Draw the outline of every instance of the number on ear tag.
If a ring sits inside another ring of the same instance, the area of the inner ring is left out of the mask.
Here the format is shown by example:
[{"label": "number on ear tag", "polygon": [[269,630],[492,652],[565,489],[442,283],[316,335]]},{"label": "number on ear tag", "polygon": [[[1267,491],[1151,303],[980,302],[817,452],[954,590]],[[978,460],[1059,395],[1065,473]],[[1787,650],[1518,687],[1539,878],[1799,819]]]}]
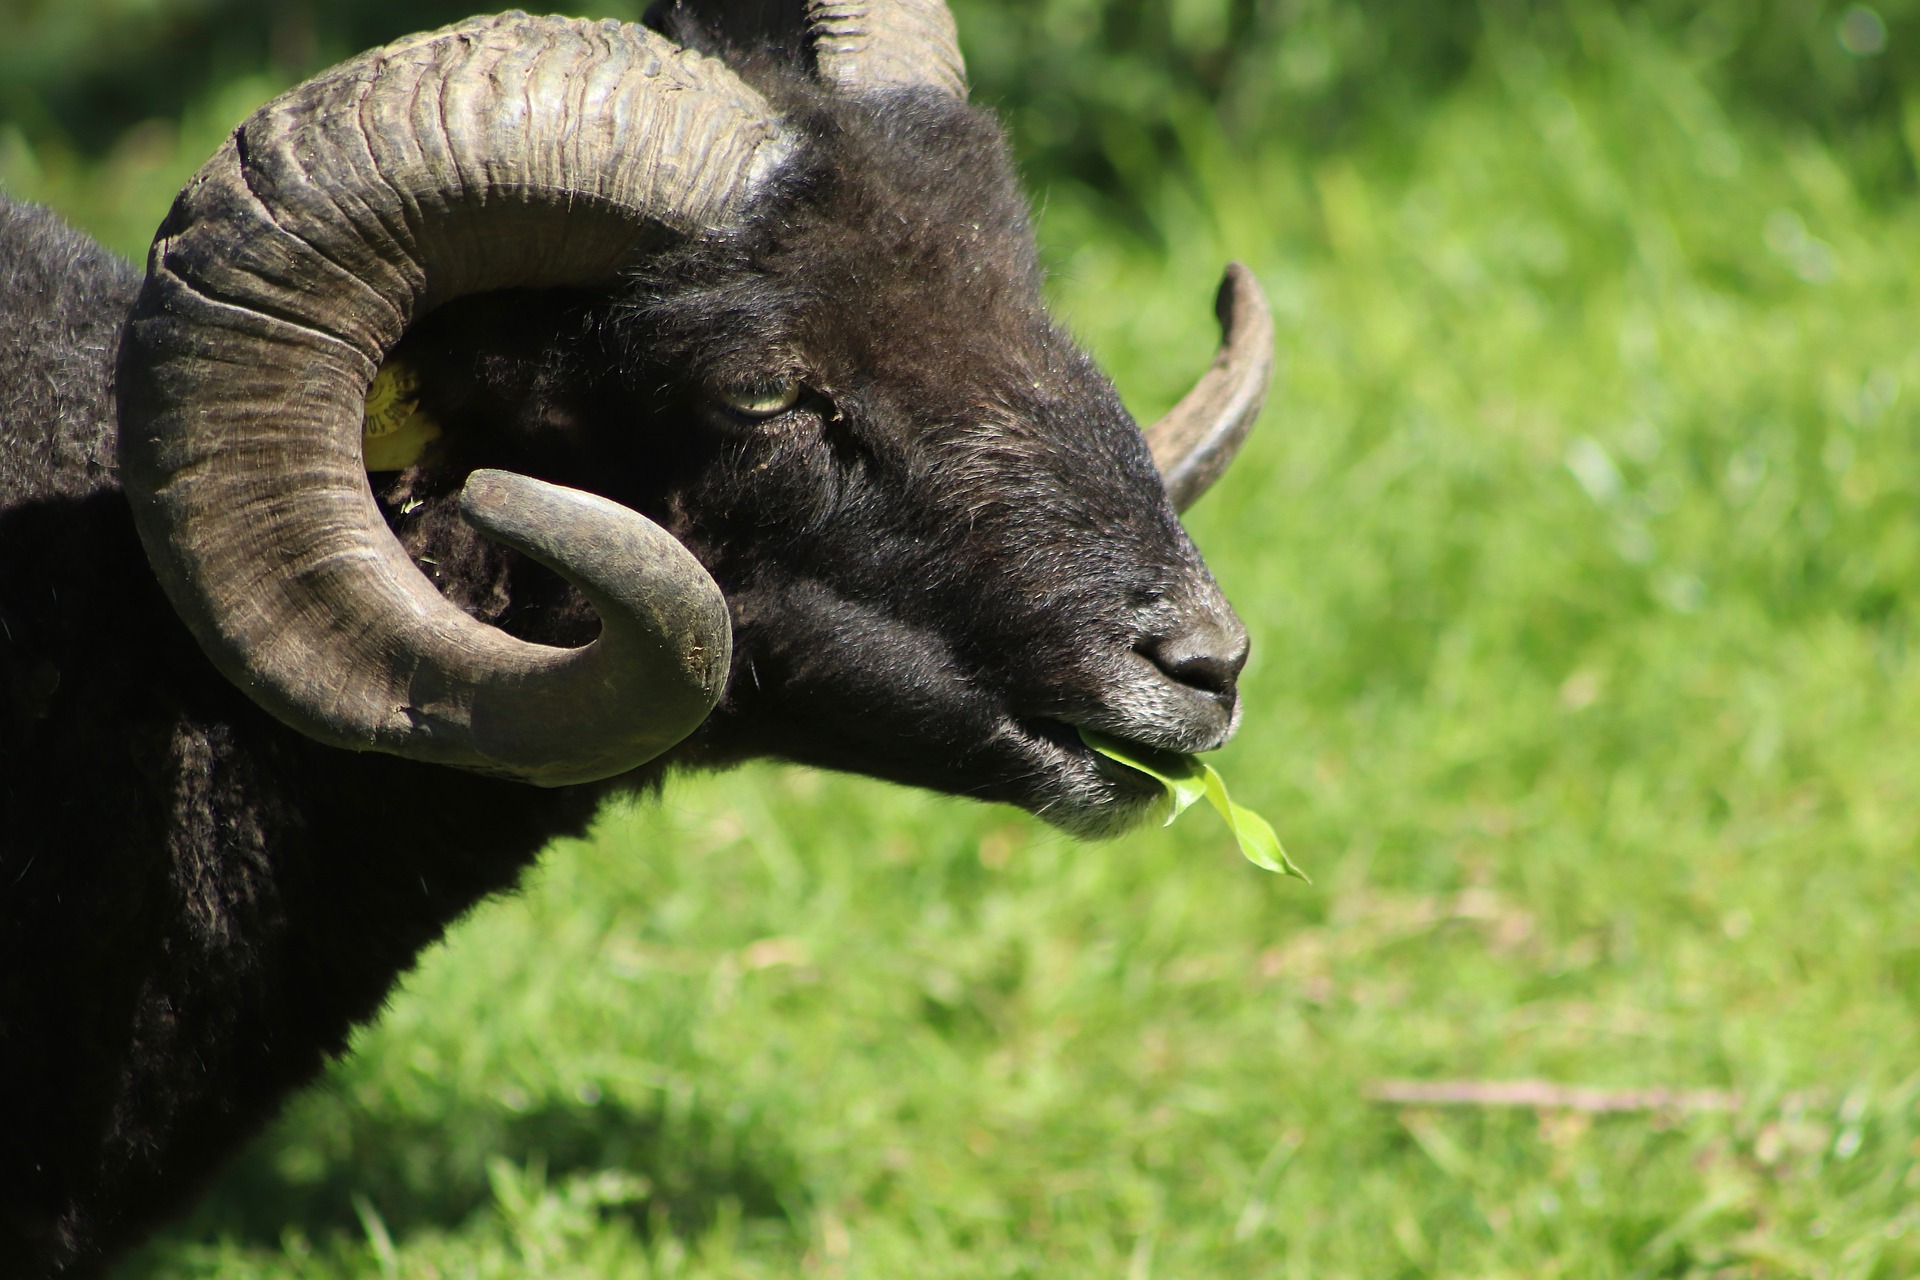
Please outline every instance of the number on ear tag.
[{"label": "number on ear tag", "polygon": [[443,433],[439,423],[417,405],[421,382],[416,372],[403,361],[390,360],[382,366],[369,389],[363,422],[363,456],[365,468],[370,472],[402,470],[420,461],[430,443]]}]

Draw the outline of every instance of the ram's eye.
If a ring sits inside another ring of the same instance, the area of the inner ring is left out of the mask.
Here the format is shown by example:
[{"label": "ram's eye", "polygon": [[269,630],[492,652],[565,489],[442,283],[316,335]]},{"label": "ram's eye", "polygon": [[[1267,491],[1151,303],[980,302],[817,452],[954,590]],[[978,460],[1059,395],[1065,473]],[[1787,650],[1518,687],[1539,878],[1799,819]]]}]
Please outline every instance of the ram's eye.
[{"label": "ram's eye", "polygon": [[786,379],[719,390],[717,396],[722,405],[731,412],[741,417],[756,420],[774,417],[792,408],[800,399],[802,387],[798,380]]}]

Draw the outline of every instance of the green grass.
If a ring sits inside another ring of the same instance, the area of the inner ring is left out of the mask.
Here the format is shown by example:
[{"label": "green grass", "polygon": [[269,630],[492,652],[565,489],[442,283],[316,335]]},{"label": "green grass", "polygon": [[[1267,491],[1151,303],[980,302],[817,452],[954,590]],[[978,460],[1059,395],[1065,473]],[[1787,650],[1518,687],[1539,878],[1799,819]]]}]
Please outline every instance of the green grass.
[{"label": "green grass", "polygon": [[[1589,15],[1564,56],[1494,32],[1460,88],[1349,150],[1307,159],[1283,137],[1236,151],[1195,116],[1178,170],[1133,175],[1155,236],[1121,230],[1100,196],[1063,184],[1043,193],[1059,303],[1145,415],[1163,407],[1207,357],[1212,283],[1229,255],[1255,266],[1277,308],[1284,371],[1250,453],[1189,523],[1256,637],[1244,727],[1220,767],[1319,882],[1311,888],[1260,873],[1204,823],[1081,846],[1017,814],[784,768],[674,781],[661,802],[608,813],[590,839],[554,847],[522,896],[485,907],[432,954],[326,1084],[301,1098],[189,1222],[129,1268],[139,1277],[790,1276],[892,1277],[1909,1276],[1920,1274],[1920,670],[1911,640],[1920,593],[1920,334],[1913,288],[1920,206],[1864,198],[1818,143],[1728,117],[1679,55],[1609,18]],[[1736,1115],[1580,1117],[1381,1106],[1364,1095],[1376,1079],[1541,1079],[1571,1084],[1735,1088],[1747,1099]],[[0,177],[26,195],[42,189],[127,246],[165,201],[124,195],[175,159],[97,171],[25,157],[17,138]]]}]

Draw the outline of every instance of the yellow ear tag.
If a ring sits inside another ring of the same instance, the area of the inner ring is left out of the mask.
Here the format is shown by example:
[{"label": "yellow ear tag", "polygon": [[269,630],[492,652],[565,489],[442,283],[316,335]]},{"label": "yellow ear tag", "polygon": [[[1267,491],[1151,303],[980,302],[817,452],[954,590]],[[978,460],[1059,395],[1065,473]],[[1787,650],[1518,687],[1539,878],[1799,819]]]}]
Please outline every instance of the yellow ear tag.
[{"label": "yellow ear tag", "polygon": [[371,472],[402,470],[418,462],[429,444],[443,433],[435,418],[417,407],[421,382],[415,370],[403,361],[390,360],[381,367],[368,392],[363,423],[363,455],[365,469]]}]

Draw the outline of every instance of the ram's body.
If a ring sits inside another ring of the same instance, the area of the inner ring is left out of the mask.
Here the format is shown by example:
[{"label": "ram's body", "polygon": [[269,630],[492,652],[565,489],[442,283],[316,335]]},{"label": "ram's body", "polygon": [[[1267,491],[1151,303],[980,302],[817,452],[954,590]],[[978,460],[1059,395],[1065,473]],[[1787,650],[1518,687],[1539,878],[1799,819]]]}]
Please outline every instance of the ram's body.
[{"label": "ram's body", "polygon": [[[644,786],[669,762],[707,766],[764,753],[1009,800],[1084,830],[1111,827],[1140,812],[1149,790],[1099,764],[1070,740],[1074,723],[1189,750],[1228,733],[1244,640],[1168,508],[1143,442],[1099,373],[1045,320],[1024,212],[993,124],[950,98],[898,92],[882,103],[838,98],[777,59],[756,73],[797,139],[798,155],[736,233],[650,255],[619,285],[470,299],[440,308],[404,341],[449,438],[421,464],[379,480],[383,516],[450,601],[522,639],[569,647],[594,638],[595,614],[567,581],[483,539],[458,517],[460,483],[475,466],[505,467],[599,492],[654,517],[697,555],[728,603],[735,674],[712,714],[672,753],[598,783],[545,789],[379,750],[340,750],[235,686],[163,593],[128,508],[113,383],[139,275],[43,211],[0,202],[0,1257],[7,1277],[92,1273],[172,1210],[372,1015],[420,950],[483,896],[507,889],[553,836],[582,829],[608,788]],[[756,353],[776,348],[805,363],[806,392],[779,412],[739,418],[712,407],[712,388],[753,382]]]},{"label": "ram's body", "polygon": [[0,1252],[8,1276],[26,1276],[138,1234],[147,1220],[175,1205],[370,1015],[417,952],[483,895],[508,888],[547,840],[583,825],[595,808],[595,788],[543,790],[385,756],[323,748],[273,720],[214,672],[155,584],[117,484],[110,381],[118,333],[139,277],[44,213],[0,205],[0,403],[5,405],[0,474]]}]

